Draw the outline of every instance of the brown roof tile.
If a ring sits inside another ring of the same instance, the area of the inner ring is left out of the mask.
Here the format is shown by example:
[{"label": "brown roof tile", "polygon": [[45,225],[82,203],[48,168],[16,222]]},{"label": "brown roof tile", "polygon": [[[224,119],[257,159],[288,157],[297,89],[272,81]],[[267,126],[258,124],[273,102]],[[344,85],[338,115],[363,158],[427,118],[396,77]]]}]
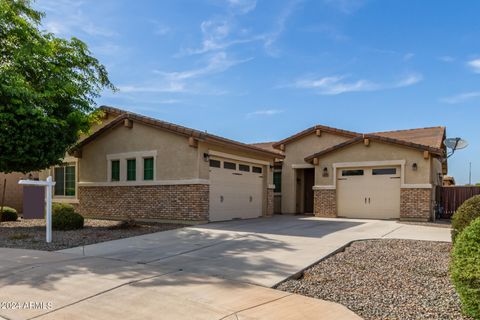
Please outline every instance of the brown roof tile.
[{"label": "brown roof tile", "polygon": [[[82,141],[72,148],[71,153],[75,150],[80,149],[85,145],[96,139],[96,137],[120,124],[126,119],[137,121],[141,123],[149,125],[178,134],[190,137],[190,136],[209,143],[221,145],[224,145],[257,153],[267,156],[273,156],[279,158],[284,158],[283,154],[277,150],[268,150],[258,147],[218,136],[197,130],[177,125],[167,122],[148,117],[130,112],[124,111],[125,112],[112,121]],[[116,110],[121,110],[119,109],[102,106],[101,108],[105,110],[109,108]]]},{"label": "brown roof tile", "polygon": [[250,144],[250,145],[263,149],[274,152],[279,152],[283,154],[284,153],[274,148],[273,145],[277,142],[275,141],[272,142],[268,142],[254,143]]},{"label": "brown roof tile", "polygon": [[401,130],[370,133],[373,135],[402,140],[418,144],[432,147],[436,148],[443,149],[443,141],[445,137],[446,128],[442,126],[436,126],[438,127],[419,128],[415,129]]},{"label": "brown roof tile", "polygon": [[444,155],[444,149],[416,143],[403,140],[397,139],[392,138],[375,134],[364,134],[366,135],[359,136],[346,141],[315,153],[305,158],[305,161],[312,161],[313,159],[334,151],[348,146],[363,141],[363,139],[369,139],[375,141],[379,141],[403,146],[430,152],[437,155]]},{"label": "brown roof tile", "polygon": [[301,138],[314,132],[318,129],[322,131],[336,134],[348,137],[355,137],[361,135],[360,133],[339,129],[322,125],[317,125],[312,127],[311,127],[293,135],[275,143],[273,145],[274,148],[279,148],[281,144],[286,144],[294,141]]}]

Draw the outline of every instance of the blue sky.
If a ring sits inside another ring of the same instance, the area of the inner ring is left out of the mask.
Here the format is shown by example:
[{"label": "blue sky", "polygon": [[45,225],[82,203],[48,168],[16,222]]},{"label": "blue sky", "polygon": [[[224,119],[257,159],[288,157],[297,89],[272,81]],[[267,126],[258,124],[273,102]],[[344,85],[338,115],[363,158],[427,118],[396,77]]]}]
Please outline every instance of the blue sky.
[{"label": "blue sky", "polygon": [[480,133],[480,42],[479,1],[456,1],[304,0],[168,0],[156,1],[104,0],[98,1],[38,0],[35,6],[47,14],[42,27],[62,37],[75,36],[86,42],[92,51],[107,68],[114,84],[121,90],[115,94],[106,91],[97,103],[110,105],[246,142],[254,142],[278,140],[315,124],[322,124],[354,131],[367,132],[444,125],[449,136],[461,136],[469,141],[470,146],[454,155],[449,161],[450,173],[461,183],[468,183],[468,163],[472,162],[472,182],[480,182],[480,155],[477,137]]}]

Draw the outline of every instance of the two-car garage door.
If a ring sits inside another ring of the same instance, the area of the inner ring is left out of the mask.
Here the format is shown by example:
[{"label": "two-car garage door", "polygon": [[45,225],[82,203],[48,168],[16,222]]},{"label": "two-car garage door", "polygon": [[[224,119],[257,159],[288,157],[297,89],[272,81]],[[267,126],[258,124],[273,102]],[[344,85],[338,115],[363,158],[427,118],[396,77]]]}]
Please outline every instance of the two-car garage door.
[{"label": "two-car garage door", "polygon": [[210,221],[218,221],[229,220],[239,218],[243,219],[248,218],[256,218],[262,216],[263,192],[263,167],[259,165],[231,160],[215,159],[210,159]]},{"label": "two-car garage door", "polygon": [[346,168],[338,169],[337,174],[337,195],[338,217],[383,219],[399,218],[400,214],[400,187],[401,183],[400,174],[400,167],[377,167],[369,168],[362,167],[360,168]]}]

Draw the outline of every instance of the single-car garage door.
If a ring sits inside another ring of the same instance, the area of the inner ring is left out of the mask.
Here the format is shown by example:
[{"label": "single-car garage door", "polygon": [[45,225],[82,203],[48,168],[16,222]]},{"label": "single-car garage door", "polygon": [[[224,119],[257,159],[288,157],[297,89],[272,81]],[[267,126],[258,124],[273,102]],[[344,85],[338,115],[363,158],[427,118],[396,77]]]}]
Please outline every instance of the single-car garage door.
[{"label": "single-car garage door", "polygon": [[343,168],[338,170],[337,175],[337,200],[338,216],[342,217],[359,218],[384,219],[399,218],[400,214],[400,167],[375,167],[371,168]]},{"label": "single-car garage door", "polygon": [[210,159],[210,221],[221,221],[239,218],[243,219],[260,217],[262,215],[263,193],[263,169],[261,165],[258,165],[230,160],[216,159]]}]

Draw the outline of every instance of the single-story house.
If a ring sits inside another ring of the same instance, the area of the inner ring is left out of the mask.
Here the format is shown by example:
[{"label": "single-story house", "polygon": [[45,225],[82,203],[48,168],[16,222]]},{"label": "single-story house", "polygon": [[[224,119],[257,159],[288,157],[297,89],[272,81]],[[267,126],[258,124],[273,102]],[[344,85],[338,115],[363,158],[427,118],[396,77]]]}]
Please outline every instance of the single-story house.
[{"label": "single-story house", "polygon": [[276,212],[291,214],[298,213],[312,213],[317,216],[326,217],[337,217],[418,220],[426,221],[434,219],[435,188],[442,185],[442,178],[447,172],[444,141],[446,133],[445,127],[435,127],[364,134],[318,125],[276,142],[254,144],[267,150],[280,150],[285,157],[275,165],[274,170]]},{"label": "single-story house", "polygon": [[268,216],[274,213],[293,214],[304,213],[324,217],[338,217],[419,220],[434,220],[435,187],[442,184],[442,177],[448,172],[444,146],[445,126],[364,134],[319,125],[309,128],[280,141],[254,144],[247,144],[110,107],[102,107],[105,113],[103,122],[92,129],[92,134],[82,139],[64,159],[64,165],[41,172],[41,179],[51,174],[56,182],[54,201],[73,203],[79,212],[88,217],[148,219],[201,222]]},{"label": "single-story house", "polygon": [[79,142],[64,159],[64,165],[52,168],[42,173],[42,178],[52,175],[55,182],[54,201],[73,203],[81,214],[91,217],[151,219],[174,221],[186,221],[199,222],[229,220],[239,218],[254,218],[273,214],[273,184],[271,171],[274,163],[284,157],[280,151],[265,149],[151,118],[109,107],[102,107],[105,113],[104,122],[93,129],[93,133]]}]

